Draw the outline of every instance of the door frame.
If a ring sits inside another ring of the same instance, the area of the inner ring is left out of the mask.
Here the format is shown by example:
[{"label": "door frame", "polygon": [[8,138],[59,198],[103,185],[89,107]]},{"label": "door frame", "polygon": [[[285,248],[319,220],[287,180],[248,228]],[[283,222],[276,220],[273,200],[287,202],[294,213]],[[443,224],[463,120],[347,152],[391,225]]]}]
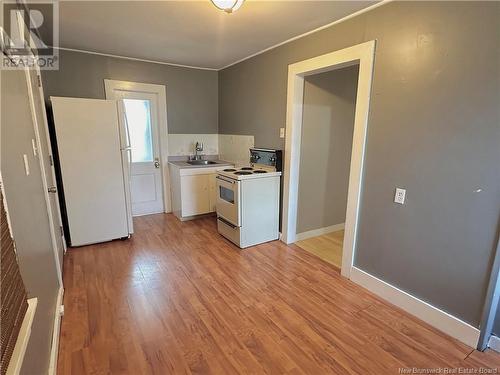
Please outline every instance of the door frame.
[{"label": "door frame", "polygon": [[498,307],[500,304],[500,234],[497,237],[497,244],[494,259],[492,264],[488,286],[479,327],[480,329],[480,333],[476,350],[483,351],[488,348],[493,334],[493,329]]},{"label": "door frame", "polygon": [[304,86],[304,80],[306,76],[334,70],[354,65],[359,65],[359,72],[356,103],[352,150],[351,156],[349,182],[342,261],[341,274],[349,279],[351,273],[356,245],[356,238],[358,227],[360,200],[363,175],[363,165],[365,149],[375,52],[376,41],[373,40],[330,53],[308,59],[289,65],[288,74],[286,124],[283,211],[282,241],[288,244],[297,241],[298,188],[299,182],[300,150],[302,133]]},{"label": "door frame", "polygon": [[128,81],[124,81],[108,79],[104,79],[106,99],[110,99],[114,100],[118,99],[117,92],[130,91],[140,93],[155,94],[158,98],[158,114],[159,140],[161,171],[164,207],[164,212],[167,213],[171,212],[170,178],[168,164],[168,132],[167,109],[167,105],[166,86],[164,85],[141,83]]}]

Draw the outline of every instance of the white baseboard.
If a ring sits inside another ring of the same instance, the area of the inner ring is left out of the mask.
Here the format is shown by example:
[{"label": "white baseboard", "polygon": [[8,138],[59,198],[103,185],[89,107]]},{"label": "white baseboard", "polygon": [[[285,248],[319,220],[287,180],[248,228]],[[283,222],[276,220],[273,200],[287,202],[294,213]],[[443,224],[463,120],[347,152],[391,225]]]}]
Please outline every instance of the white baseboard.
[{"label": "white baseboard", "polygon": [[479,340],[480,330],[465,322],[425,302],[355,267],[352,267],[350,276],[351,280],[391,303],[422,320],[441,331],[476,349]]},{"label": "white baseboard", "polygon": [[63,287],[60,287],[58,294],[56,305],[56,309],[55,313],[53,331],[51,351],[50,356],[50,360],[48,372],[49,375],[56,375],[57,371],[57,364],[59,343],[60,331],[61,318],[64,312],[63,299],[64,291]]},{"label": "white baseboard", "polygon": [[323,235],[329,233],[341,230],[343,230],[345,226],[345,223],[339,223],[341,224],[337,224],[326,227],[321,228],[312,230],[306,232],[298,233],[296,234],[295,239],[297,241],[305,240],[306,239]]},{"label": "white baseboard", "polygon": [[19,333],[7,370],[6,375],[16,375],[20,373],[31,332],[31,329],[37,306],[37,298],[28,299],[28,307],[20,329]]},{"label": "white baseboard", "polygon": [[488,347],[495,351],[500,352],[500,338],[496,336],[492,335],[491,335],[488,343]]}]

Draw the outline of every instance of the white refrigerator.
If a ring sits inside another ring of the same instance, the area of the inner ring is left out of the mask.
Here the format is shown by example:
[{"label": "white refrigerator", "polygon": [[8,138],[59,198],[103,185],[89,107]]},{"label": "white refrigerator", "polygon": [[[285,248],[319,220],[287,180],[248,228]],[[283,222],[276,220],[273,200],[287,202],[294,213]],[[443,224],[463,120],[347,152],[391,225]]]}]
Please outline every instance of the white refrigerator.
[{"label": "white refrigerator", "polygon": [[97,243],[128,237],[133,233],[130,192],[130,144],[122,101],[58,97],[51,97],[60,173],[61,177],[70,246],[79,246]]}]

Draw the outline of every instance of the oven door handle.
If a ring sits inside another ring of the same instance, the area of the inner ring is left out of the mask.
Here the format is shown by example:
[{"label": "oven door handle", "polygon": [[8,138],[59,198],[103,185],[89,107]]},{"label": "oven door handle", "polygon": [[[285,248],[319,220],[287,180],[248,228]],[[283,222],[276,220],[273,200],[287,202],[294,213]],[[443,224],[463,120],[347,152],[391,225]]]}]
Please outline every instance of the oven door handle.
[{"label": "oven door handle", "polygon": [[235,184],[235,181],[234,180],[226,179],[220,176],[216,176],[216,179],[218,179],[225,182],[233,184]]}]

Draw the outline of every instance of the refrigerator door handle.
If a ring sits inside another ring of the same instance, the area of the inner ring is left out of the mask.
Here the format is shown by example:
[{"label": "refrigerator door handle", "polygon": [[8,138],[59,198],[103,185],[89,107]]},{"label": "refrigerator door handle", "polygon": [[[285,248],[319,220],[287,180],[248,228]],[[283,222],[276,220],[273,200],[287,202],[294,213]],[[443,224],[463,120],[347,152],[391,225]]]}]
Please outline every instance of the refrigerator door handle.
[{"label": "refrigerator door handle", "polygon": [[124,101],[122,99],[117,101],[118,106],[119,110],[118,110],[120,117],[120,122],[125,133],[125,136],[122,138],[124,145],[122,144],[121,150],[123,153],[123,161],[128,164],[124,169],[124,174],[127,173],[127,177],[125,182],[127,186],[125,187],[127,191],[126,194],[126,202],[128,214],[127,213],[128,219],[129,234],[133,233],[132,207],[131,196],[131,188],[130,183],[132,175],[132,169],[131,165],[132,161],[132,155],[131,142],[128,121],[126,114]]},{"label": "refrigerator door handle", "polygon": [[123,108],[123,114],[124,118],[125,128],[127,143],[127,147],[130,151],[131,149],[131,143],[129,127],[128,121],[123,101],[122,100],[121,104]]},{"label": "refrigerator door handle", "polygon": [[125,128],[127,139],[127,147],[131,152],[131,143],[130,134],[129,130],[128,121],[125,114]]},{"label": "refrigerator door handle", "polygon": [[122,157],[123,163],[126,163],[127,165],[123,165],[123,169],[125,188],[125,193],[127,216],[128,228],[129,232],[129,236],[134,232],[133,228],[132,211],[131,182],[131,151],[130,146],[126,148],[122,149]]},{"label": "refrigerator door handle", "polygon": [[132,152],[131,147],[128,147],[127,149],[128,159],[128,163],[129,177],[129,181],[130,181],[132,174],[132,170],[131,166],[132,162]]},{"label": "refrigerator door handle", "polygon": [[126,150],[131,148],[131,141],[129,127],[128,121],[126,113],[125,106],[123,99],[119,100],[118,99],[118,103],[120,116],[123,122],[123,125],[125,133],[125,139],[126,145],[122,149],[122,150]]}]

